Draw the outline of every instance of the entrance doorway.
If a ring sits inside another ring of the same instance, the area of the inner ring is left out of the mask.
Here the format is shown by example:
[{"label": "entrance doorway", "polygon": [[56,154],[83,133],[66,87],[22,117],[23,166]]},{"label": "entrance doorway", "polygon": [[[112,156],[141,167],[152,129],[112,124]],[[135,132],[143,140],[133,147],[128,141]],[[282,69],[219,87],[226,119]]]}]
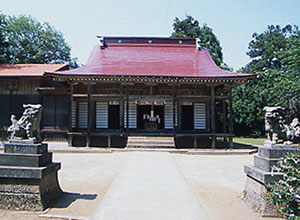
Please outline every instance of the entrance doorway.
[{"label": "entrance doorway", "polygon": [[164,129],[164,106],[162,105],[155,105],[154,108],[154,113],[155,115],[159,115],[160,121],[160,123],[158,125],[158,129]]},{"label": "entrance doorway", "polygon": [[151,105],[137,105],[137,128],[140,129],[144,129],[144,120],[143,116],[146,114],[150,114],[151,109]]},{"label": "entrance doorway", "polygon": [[164,106],[162,105],[154,105],[154,111],[153,118],[149,118],[151,117],[151,105],[137,105],[137,128],[140,129],[148,129],[152,130],[163,129],[164,127]]},{"label": "entrance doorway", "polygon": [[120,105],[108,105],[108,128],[111,129],[119,129],[120,127],[120,113],[119,115],[120,109]]},{"label": "entrance doorway", "polygon": [[194,128],[194,110],[193,105],[182,105],[181,108],[181,122],[182,130],[193,130]]}]

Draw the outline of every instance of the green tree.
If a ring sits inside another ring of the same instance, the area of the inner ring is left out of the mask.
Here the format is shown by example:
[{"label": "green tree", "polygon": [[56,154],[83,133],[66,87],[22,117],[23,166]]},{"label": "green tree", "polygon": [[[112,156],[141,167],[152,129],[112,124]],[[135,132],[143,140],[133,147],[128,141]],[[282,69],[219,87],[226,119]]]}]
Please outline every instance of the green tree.
[{"label": "green tree", "polygon": [[290,24],[282,28],[278,25],[274,26],[274,25],[267,26],[267,30],[260,34],[256,33],[252,34],[253,40],[249,44],[249,50],[247,54],[252,60],[246,67],[250,71],[255,72],[259,71],[263,71],[267,69],[276,69],[281,68],[282,64],[280,56],[280,52],[286,50],[289,37],[293,36],[297,31],[298,28],[296,27],[293,28]]},{"label": "green tree", "polygon": [[35,19],[29,16],[21,16],[17,17],[13,16],[6,16],[6,34],[5,38],[7,41],[8,46],[7,49],[7,62],[12,64],[17,63],[63,63],[67,62],[71,60],[70,55],[70,47],[65,41],[61,32],[57,31],[54,27],[47,23],[42,24]]},{"label": "green tree", "polygon": [[196,20],[191,16],[186,16],[185,19],[181,20],[177,17],[174,19],[173,28],[174,31],[171,36],[174,37],[196,38],[201,38],[201,46],[206,47],[210,53],[210,54],[217,65],[220,66],[227,68],[229,68],[223,63],[223,59],[222,48],[219,41],[213,31],[207,24],[203,24],[203,26],[200,26],[199,22]]},{"label": "green tree", "polygon": [[8,46],[6,41],[6,37],[5,37],[7,32],[6,31],[6,19],[5,15],[4,15],[0,13],[0,64],[6,63],[7,61],[6,57],[7,51],[7,46]]},{"label": "green tree", "polygon": [[262,110],[264,106],[282,106],[286,109],[287,117],[287,124],[295,117],[299,117],[300,107],[300,57],[300,41],[298,28],[288,25],[283,28],[276,26],[269,26],[267,30],[261,34],[253,34],[254,39],[250,42],[248,54],[253,60],[240,71],[258,74],[259,78],[251,81],[233,90],[233,107],[236,126],[236,134],[241,135],[249,134],[262,135],[264,130],[264,114]]},{"label": "green tree", "polygon": [[274,84],[278,86],[273,90],[279,90],[278,100],[278,104],[281,105],[287,109],[288,117],[287,119],[290,120],[294,117],[300,117],[300,31],[298,31],[287,39],[286,50],[280,51],[278,56],[281,61],[281,67],[278,72],[279,76],[276,80]]}]

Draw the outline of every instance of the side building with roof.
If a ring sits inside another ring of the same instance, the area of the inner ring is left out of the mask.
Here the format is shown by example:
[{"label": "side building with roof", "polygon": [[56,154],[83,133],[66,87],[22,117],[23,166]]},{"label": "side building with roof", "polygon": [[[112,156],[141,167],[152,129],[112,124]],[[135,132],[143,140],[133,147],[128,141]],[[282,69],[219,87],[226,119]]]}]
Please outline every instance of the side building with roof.
[{"label": "side building with roof", "polygon": [[54,135],[58,140],[63,140],[67,138],[67,133],[69,125],[68,114],[69,116],[69,107],[65,105],[70,101],[68,87],[67,83],[58,83],[53,81],[52,78],[44,76],[45,71],[61,71],[69,69],[68,65],[62,64],[0,64],[0,101],[1,105],[0,112],[0,136],[5,136],[5,132],[11,123],[10,119],[10,115],[13,114],[19,119],[24,111],[23,104],[36,104],[41,103],[44,107],[41,125],[43,129],[43,136],[45,136],[45,132],[50,137]]},{"label": "side building with roof", "polygon": [[35,89],[35,93],[39,95],[40,101],[44,106],[43,133],[46,139],[65,137],[71,146],[106,147],[126,147],[129,136],[161,136],[174,137],[176,147],[231,147],[233,134],[232,102],[232,88],[256,77],[255,75],[231,72],[219,68],[212,59],[207,49],[200,46],[199,39],[174,38],[132,37],[99,37],[101,43],[94,47],[88,60],[84,66],[72,70],[54,69],[45,69],[39,85]]}]

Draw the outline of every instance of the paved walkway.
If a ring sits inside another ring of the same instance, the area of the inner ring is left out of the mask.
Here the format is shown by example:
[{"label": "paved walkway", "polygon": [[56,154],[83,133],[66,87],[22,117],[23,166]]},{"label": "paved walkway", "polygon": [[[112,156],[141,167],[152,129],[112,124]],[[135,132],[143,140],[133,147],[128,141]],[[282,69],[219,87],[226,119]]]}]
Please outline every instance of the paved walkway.
[{"label": "paved walkway", "polygon": [[104,198],[91,219],[96,220],[102,219],[105,220],[154,220],[205,220],[207,218],[196,195],[190,190],[185,180],[179,171],[171,155],[167,153],[139,152],[132,152],[129,157],[121,170],[120,170]]}]

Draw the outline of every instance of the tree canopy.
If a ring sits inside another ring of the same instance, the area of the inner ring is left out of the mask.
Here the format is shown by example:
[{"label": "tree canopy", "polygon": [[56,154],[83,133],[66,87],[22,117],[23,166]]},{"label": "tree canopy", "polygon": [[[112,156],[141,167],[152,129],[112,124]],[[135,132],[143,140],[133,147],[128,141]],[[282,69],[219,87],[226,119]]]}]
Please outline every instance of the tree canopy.
[{"label": "tree canopy", "polygon": [[6,61],[7,44],[6,39],[6,33],[5,29],[6,25],[6,20],[4,15],[0,14],[0,64],[3,63],[7,62]]},{"label": "tree canopy", "polygon": [[41,23],[35,19],[29,16],[10,16],[0,15],[0,25],[1,29],[0,34],[0,38],[1,42],[0,47],[4,48],[0,56],[0,62],[13,64],[20,63],[63,63],[71,61],[70,53],[71,49],[63,37],[62,33],[58,31],[48,23]]},{"label": "tree canopy", "polygon": [[[273,25],[268,27],[266,31],[260,34],[254,33],[253,39],[249,44],[249,50],[248,54],[252,60],[240,71],[257,74],[259,78],[251,81],[233,90],[233,107],[235,116],[236,130],[236,134],[249,134],[262,135],[264,130],[264,114],[262,110],[264,106],[281,106],[286,109],[287,117],[287,124],[295,117],[299,117],[300,109],[300,34],[298,27],[289,25],[282,27]],[[241,133],[242,130],[246,133]]]},{"label": "tree canopy", "polygon": [[221,65],[227,66],[223,63],[223,59],[222,48],[219,41],[213,31],[207,24],[203,24],[203,26],[200,26],[199,22],[193,18],[194,17],[188,15],[182,20],[176,17],[174,20],[173,27],[174,32],[173,32],[171,36],[174,37],[196,38],[201,38],[201,46],[205,47],[209,50],[210,54],[215,62],[218,66],[223,66]]},{"label": "tree canopy", "polygon": [[249,44],[249,50],[247,54],[252,60],[246,67],[253,71],[263,71],[269,69],[277,69],[282,67],[281,57],[280,56],[280,52],[288,49],[288,42],[289,38],[297,33],[297,27],[292,27],[291,25],[287,25],[282,28],[278,25],[274,26],[275,25],[269,25],[267,30],[260,34],[256,33],[252,34],[253,40]]}]

